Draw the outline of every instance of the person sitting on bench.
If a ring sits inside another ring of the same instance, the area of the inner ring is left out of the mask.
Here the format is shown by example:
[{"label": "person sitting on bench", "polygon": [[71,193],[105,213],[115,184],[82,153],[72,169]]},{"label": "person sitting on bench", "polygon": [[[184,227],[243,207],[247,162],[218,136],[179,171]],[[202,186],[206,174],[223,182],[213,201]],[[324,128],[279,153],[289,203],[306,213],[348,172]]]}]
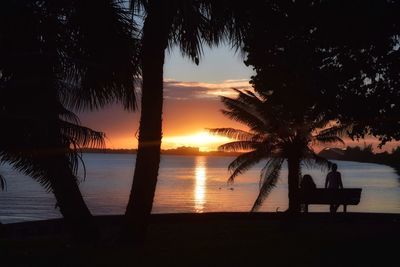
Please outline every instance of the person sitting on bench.
[{"label": "person sitting on bench", "polygon": [[312,175],[307,174],[305,175],[304,175],[302,179],[300,184],[300,188],[305,191],[316,189],[316,185],[311,176]]},{"label": "person sitting on bench", "polygon": [[[312,191],[316,189],[316,185],[311,176],[312,175],[307,174],[305,175],[304,175],[300,183],[300,188],[306,195],[310,193]],[[308,205],[304,205],[303,208],[304,211],[307,212],[308,212]]]},{"label": "person sitting on bench", "polygon": [[[332,171],[327,174],[325,184],[325,188],[334,189],[343,189],[343,185],[341,177],[341,173],[337,171],[338,166],[336,165],[338,164],[333,164],[332,167]],[[333,205],[330,205],[330,211],[331,213],[335,213],[337,210],[339,206],[340,205],[335,204],[331,204]]]}]

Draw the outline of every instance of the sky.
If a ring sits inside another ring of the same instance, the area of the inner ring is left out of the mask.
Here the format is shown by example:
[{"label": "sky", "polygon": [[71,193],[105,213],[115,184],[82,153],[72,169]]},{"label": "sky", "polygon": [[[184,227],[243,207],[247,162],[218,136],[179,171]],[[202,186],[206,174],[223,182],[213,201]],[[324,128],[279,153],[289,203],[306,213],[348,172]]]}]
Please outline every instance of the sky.
[{"label": "sky", "polygon": [[[232,88],[251,88],[248,81],[253,73],[252,69],[243,63],[243,56],[226,46],[211,49],[206,48],[198,66],[193,63],[187,58],[183,58],[177,49],[168,52],[164,68],[164,91],[163,130],[163,143],[162,148],[167,149],[183,146],[196,146],[203,150],[216,150],[218,146],[228,140],[219,137],[206,134],[206,128],[227,127],[243,128],[243,126],[224,117],[220,111],[223,107],[219,100],[219,95],[232,95]],[[119,104],[113,104],[100,111],[80,113],[81,124],[106,133],[106,148],[137,148],[137,141],[135,134],[139,127],[140,112],[126,112]]]},{"label": "sky", "polygon": [[[226,46],[211,49],[204,47],[204,54],[198,66],[193,63],[187,58],[183,58],[177,49],[168,52],[164,68],[164,96],[163,121],[163,138],[162,149],[169,149],[184,146],[190,146],[199,147],[201,151],[217,150],[218,146],[230,140],[216,136],[211,136],[206,132],[206,128],[227,127],[246,129],[243,125],[234,122],[223,116],[220,111],[223,107],[219,100],[220,95],[234,95],[232,88],[242,89],[251,87],[249,83],[253,70],[243,64],[243,56]],[[133,112],[124,111],[121,105],[113,104],[99,111],[79,114],[83,125],[104,132],[106,136],[106,147],[115,149],[122,148],[128,149],[137,147],[136,131],[138,131],[140,115],[139,111]],[[378,140],[371,138],[357,142],[346,140],[346,145],[364,145],[364,142],[377,145]],[[385,145],[384,150],[390,150],[399,143]]]}]

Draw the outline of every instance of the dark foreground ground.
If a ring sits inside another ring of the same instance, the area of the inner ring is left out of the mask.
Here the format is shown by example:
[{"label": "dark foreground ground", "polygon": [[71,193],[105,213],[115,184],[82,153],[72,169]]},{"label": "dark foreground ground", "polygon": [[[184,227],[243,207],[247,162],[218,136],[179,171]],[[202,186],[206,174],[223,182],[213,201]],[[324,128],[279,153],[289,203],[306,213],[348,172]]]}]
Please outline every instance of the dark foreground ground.
[{"label": "dark foreground ground", "polygon": [[[232,267],[239,266],[400,266],[400,215],[386,214],[367,214],[353,213],[335,215],[313,213],[292,218],[283,213],[259,213],[250,215],[246,213],[211,213],[209,214],[185,214],[153,215],[147,243],[140,249],[118,246],[103,245],[99,246],[77,245],[71,242],[63,230],[62,220],[56,220],[2,225],[0,241],[0,266],[228,266]],[[104,234],[109,237],[118,231],[121,216],[98,217],[98,222]]]}]

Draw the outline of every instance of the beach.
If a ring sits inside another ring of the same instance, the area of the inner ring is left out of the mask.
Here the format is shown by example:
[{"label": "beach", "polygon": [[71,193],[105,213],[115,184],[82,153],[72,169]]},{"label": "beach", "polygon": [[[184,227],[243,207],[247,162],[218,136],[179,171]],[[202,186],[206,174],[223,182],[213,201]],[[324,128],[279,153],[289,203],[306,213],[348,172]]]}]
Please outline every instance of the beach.
[{"label": "beach", "polygon": [[281,266],[398,266],[397,243],[400,237],[400,215],[386,214],[353,213],[332,215],[325,213],[315,213],[291,217],[284,213],[207,213],[205,214],[174,214],[152,215],[148,238],[144,246],[139,249],[115,244],[112,237],[119,229],[122,216],[103,216],[95,218],[103,234],[102,243],[95,245],[77,245],[67,236],[61,220],[55,220],[10,224],[2,227],[3,234],[0,240],[1,262],[9,266],[254,266],[258,265]]}]

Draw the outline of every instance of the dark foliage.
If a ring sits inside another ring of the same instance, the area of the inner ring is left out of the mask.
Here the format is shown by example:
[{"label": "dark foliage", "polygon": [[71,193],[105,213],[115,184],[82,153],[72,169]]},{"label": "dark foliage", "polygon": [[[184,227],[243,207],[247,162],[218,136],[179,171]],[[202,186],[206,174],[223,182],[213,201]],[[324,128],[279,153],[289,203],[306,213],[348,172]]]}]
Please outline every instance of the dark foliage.
[{"label": "dark foliage", "polygon": [[78,187],[77,170],[80,158],[79,147],[99,147],[103,145],[104,134],[81,126],[78,117],[70,110],[95,109],[113,102],[122,102],[127,109],[135,109],[134,79],[138,75],[135,32],[131,25],[129,12],[122,8],[119,2],[112,0],[90,1],[39,1],[19,0],[17,1],[1,1],[0,6],[0,120],[3,126],[0,132],[0,162],[7,162],[14,168],[30,176],[55,195],[58,207],[77,238],[86,240],[94,237],[96,229]]},{"label": "dark foliage", "polygon": [[316,112],[324,111],[327,116],[344,124],[354,123],[354,127],[347,133],[354,138],[361,138],[368,134],[379,137],[382,144],[393,139],[400,140],[400,92],[399,88],[400,74],[400,23],[398,19],[400,8],[400,1],[282,1],[265,1],[265,8],[261,11],[255,11],[247,37],[245,49],[247,56],[246,64],[253,66],[256,72],[251,81],[256,90],[270,93],[272,101],[287,108],[292,117],[311,107],[315,107]]}]

